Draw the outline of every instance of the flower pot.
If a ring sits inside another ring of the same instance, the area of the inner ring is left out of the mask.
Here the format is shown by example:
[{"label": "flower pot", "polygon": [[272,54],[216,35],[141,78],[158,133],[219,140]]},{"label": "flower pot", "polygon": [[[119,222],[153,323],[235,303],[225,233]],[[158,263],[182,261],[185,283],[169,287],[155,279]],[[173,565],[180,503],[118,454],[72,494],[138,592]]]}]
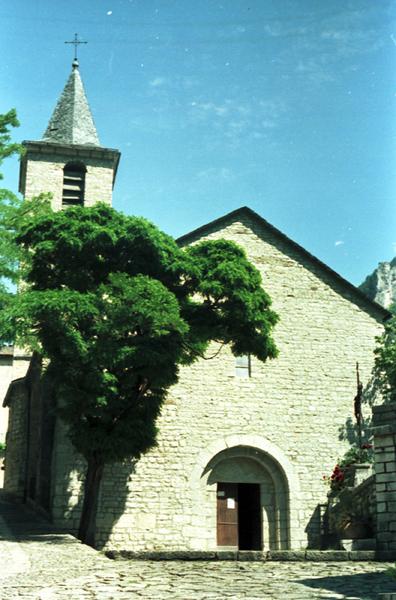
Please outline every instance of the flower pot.
[{"label": "flower pot", "polygon": [[355,487],[359,485],[369,477],[372,473],[372,465],[369,463],[356,463],[348,466],[348,484]]}]

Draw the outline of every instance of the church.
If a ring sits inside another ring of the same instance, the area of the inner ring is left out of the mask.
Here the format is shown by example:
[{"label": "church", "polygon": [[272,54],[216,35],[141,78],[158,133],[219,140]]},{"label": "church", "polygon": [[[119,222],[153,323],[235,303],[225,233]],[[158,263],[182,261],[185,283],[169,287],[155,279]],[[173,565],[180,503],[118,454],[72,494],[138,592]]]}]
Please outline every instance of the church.
[{"label": "church", "polygon": [[[99,499],[96,543],[98,548],[150,551],[276,550],[314,548],[320,545],[321,512],[328,490],[322,479],[349,447],[345,437],[346,424],[351,417],[356,389],[355,365],[358,361],[364,386],[370,385],[376,336],[381,334],[388,312],[252,210],[244,206],[181,237],[178,242],[182,247],[200,240],[223,238],[237,242],[260,272],[280,319],[273,333],[280,357],[263,364],[249,356],[235,358],[226,347],[211,361],[201,360],[181,370],[179,381],[170,391],[158,421],[158,445],[136,462],[129,461],[106,466]],[[18,348],[0,350],[0,376],[4,411],[8,411],[5,489],[40,509],[58,526],[73,533],[77,531],[81,509],[84,462],[70,444],[65,426],[54,411],[53,391],[40,384],[38,362]],[[51,192],[54,210],[77,204],[90,206],[99,200],[111,204],[120,156],[119,150],[101,147],[76,61],[41,141],[24,141],[25,150],[20,167],[20,193],[28,199],[42,192]]]}]

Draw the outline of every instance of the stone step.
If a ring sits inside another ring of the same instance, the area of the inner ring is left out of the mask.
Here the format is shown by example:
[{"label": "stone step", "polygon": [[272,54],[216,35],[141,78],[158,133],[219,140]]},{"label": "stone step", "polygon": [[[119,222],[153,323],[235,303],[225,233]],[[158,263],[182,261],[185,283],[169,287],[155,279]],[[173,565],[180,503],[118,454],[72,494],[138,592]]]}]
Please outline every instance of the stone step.
[{"label": "stone step", "polygon": [[373,550],[349,550],[307,550],[295,551],[291,550],[267,551],[178,551],[154,551],[148,552],[144,551],[110,550],[105,552],[106,557],[116,560],[143,560],[166,561],[178,560],[181,561],[210,561],[214,560],[221,561],[297,561],[326,562],[363,561],[391,561],[396,559],[396,552],[388,553],[383,553]]}]

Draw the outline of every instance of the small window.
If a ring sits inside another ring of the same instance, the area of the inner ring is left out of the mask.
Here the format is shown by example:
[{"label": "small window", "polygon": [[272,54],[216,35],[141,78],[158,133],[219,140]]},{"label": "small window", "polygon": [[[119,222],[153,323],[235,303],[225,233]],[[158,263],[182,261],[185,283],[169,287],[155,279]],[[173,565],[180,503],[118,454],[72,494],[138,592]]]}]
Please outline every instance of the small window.
[{"label": "small window", "polygon": [[63,186],[62,195],[62,206],[80,205],[84,205],[85,178],[86,168],[82,163],[67,163],[64,168]]},{"label": "small window", "polygon": [[235,362],[235,376],[243,378],[249,378],[251,375],[251,362],[250,355],[244,355],[242,356],[236,357]]}]

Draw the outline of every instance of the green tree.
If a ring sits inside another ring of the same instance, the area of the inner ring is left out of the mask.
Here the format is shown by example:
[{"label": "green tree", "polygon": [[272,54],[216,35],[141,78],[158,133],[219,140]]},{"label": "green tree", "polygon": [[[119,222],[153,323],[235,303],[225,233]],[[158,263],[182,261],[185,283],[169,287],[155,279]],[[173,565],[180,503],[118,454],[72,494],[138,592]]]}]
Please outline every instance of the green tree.
[{"label": "green tree", "polygon": [[[5,188],[0,188],[0,310],[9,305],[14,299],[16,286],[20,283],[20,279],[23,273],[29,262],[29,255],[23,251],[16,241],[17,233],[25,222],[29,221],[34,214],[49,210],[49,194],[42,194],[29,201],[25,201],[10,190]],[[23,146],[11,141],[11,129],[20,126],[17,118],[15,108],[4,114],[0,114],[0,167],[6,158],[16,155],[21,156],[24,151]],[[2,342],[10,342],[12,338],[12,331],[8,337],[2,336]],[[3,176],[0,172],[0,180],[3,180]]]},{"label": "green tree", "polygon": [[[12,293],[9,288],[9,283],[15,283],[17,268],[17,247],[15,243],[14,230],[11,222],[20,206],[20,200],[9,190],[4,188],[0,188],[0,297],[0,309],[8,303],[12,297]],[[11,129],[19,126],[15,108],[4,114],[0,114],[0,167],[6,158],[16,154],[21,154],[22,150],[22,146],[11,141]],[[3,176],[0,172],[0,180],[3,180]]]},{"label": "green tree", "polygon": [[386,324],[384,334],[377,339],[378,343],[375,353],[375,377],[377,389],[381,392],[383,397],[386,402],[396,402],[396,317],[392,317]]},{"label": "green tree", "polygon": [[40,353],[47,361],[47,375],[51,377],[57,390],[59,413],[67,424],[72,443],[87,461],[83,506],[79,535],[83,542],[94,545],[98,492],[105,464],[127,458],[138,458],[156,443],[156,420],[169,387],[177,382],[179,366],[190,364],[205,354],[211,341],[229,345],[235,355],[251,353],[262,361],[276,356],[277,352],[271,334],[278,317],[270,308],[270,299],[261,286],[261,275],[248,261],[242,249],[226,240],[203,242],[181,250],[175,241],[144,219],[126,216],[101,203],[91,208],[73,207],[56,213],[48,208],[23,220],[16,241],[29,257],[22,289],[13,302],[0,314],[0,332],[9,337],[13,333],[21,342]]},{"label": "green tree", "polygon": [[[74,207],[54,214],[45,195],[23,202],[10,191],[1,189],[0,197],[0,339],[3,343],[12,340],[37,352],[45,359],[46,373],[56,384],[59,415],[67,422],[71,441],[87,462],[83,507],[79,536],[85,543],[94,544],[97,499],[104,464],[130,457],[136,459],[156,444],[156,420],[169,387],[177,382],[179,366],[190,364],[205,354],[211,341],[229,345],[235,355],[251,353],[262,361],[277,356],[277,351],[271,335],[278,316],[270,309],[270,299],[261,286],[260,274],[247,260],[243,250],[234,244],[223,240],[202,243],[181,250],[173,240],[144,219],[125,216],[102,204],[90,208]],[[0,161],[23,150],[20,145],[11,142],[10,129],[19,125],[13,110],[0,117]],[[19,292],[10,291],[7,281],[19,285]]]},{"label": "green tree", "polygon": [[[22,147],[20,144],[12,142],[10,130],[12,128],[19,127],[20,124],[17,117],[15,108],[4,114],[0,114],[0,167],[5,159],[15,154],[20,154],[22,151]],[[12,195],[11,191],[1,190],[2,194]],[[3,179],[3,175],[0,173],[0,179]]]}]

